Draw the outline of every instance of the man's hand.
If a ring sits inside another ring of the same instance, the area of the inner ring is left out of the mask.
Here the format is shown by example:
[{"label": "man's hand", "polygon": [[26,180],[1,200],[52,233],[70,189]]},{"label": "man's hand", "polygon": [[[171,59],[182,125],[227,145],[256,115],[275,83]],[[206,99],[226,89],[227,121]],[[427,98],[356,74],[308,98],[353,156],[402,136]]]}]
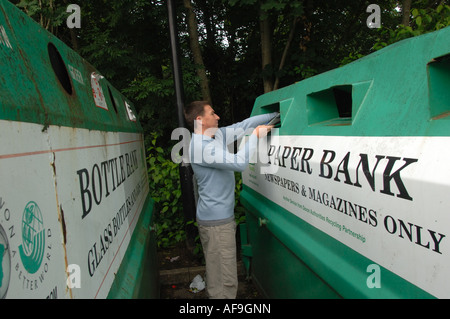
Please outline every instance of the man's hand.
[{"label": "man's hand", "polygon": [[252,134],[256,135],[259,138],[265,137],[271,130],[274,126],[272,125],[261,125],[257,127],[256,127],[253,132]]}]

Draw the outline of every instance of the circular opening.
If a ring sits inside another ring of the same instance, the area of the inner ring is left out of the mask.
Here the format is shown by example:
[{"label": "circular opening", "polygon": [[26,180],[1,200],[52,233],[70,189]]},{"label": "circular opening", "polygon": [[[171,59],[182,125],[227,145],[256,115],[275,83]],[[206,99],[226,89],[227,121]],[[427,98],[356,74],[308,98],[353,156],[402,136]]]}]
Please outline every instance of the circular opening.
[{"label": "circular opening", "polygon": [[109,86],[108,87],[109,95],[112,102],[113,108],[114,106],[115,113],[117,113],[117,111],[118,113],[117,108],[114,97],[111,90]]},{"label": "circular opening", "polygon": [[52,67],[60,83],[63,87],[67,93],[71,95],[73,91],[72,86],[67,69],[61,56],[59,52],[55,46],[51,43],[49,43],[48,46],[48,52]]}]

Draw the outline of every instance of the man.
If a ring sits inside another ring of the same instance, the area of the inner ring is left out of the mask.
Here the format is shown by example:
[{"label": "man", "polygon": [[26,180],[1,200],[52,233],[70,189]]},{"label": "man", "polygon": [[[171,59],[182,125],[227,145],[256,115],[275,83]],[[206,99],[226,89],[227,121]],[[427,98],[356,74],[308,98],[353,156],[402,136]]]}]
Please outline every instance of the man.
[{"label": "man", "polygon": [[[235,171],[243,172],[248,165],[250,157],[256,150],[258,138],[265,137],[273,126],[263,125],[271,120],[277,113],[267,114],[252,117],[240,122],[224,128],[218,128],[219,117],[207,101],[194,101],[185,108],[185,117],[188,124],[194,130],[189,149],[191,163],[198,186],[197,219],[198,228],[206,263],[206,279],[209,298],[236,298],[238,281],[237,276],[235,232],[236,226],[234,215]],[[245,133],[251,133],[244,146],[235,154],[228,151],[227,146],[245,135]]]}]

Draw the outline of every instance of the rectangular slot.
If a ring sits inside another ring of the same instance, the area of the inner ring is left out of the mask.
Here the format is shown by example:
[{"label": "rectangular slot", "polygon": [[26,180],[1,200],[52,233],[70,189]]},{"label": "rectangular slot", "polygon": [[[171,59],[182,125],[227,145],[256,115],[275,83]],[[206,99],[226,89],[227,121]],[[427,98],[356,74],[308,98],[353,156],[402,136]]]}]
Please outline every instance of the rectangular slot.
[{"label": "rectangular slot", "polygon": [[261,107],[264,112],[265,113],[280,112],[280,103],[278,102],[264,106]]},{"label": "rectangular slot", "polygon": [[333,92],[336,104],[338,110],[339,118],[351,118],[352,116],[352,86],[349,85],[345,86],[337,87],[333,88]]},{"label": "rectangular slot", "polygon": [[434,59],[427,65],[428,75],[429,104],[430,108],[430,115],[433,120],[444,119],[450,119],[450,54]]},{"label": "rectangular slot", "polygon": [[[261,107],[264,112],[264,113],[268,113],[279,112],[280,114],[280,102],[278,102],[264,106]],[[280,127],[281,125],[281,121],[278,121],[275,125],[275,127]],[[268,122],[267,124],[269,124]]]},{"label": "rectangular slot", "polygon": [[319,124],[332,125],[350,125],[352,122],[352,108],[353,102],[352,91],[353,85],[339,85],[341,86],[336,86],[320,91],[311,93],[307,95],[307,106],[308,124],[311,125]]}]

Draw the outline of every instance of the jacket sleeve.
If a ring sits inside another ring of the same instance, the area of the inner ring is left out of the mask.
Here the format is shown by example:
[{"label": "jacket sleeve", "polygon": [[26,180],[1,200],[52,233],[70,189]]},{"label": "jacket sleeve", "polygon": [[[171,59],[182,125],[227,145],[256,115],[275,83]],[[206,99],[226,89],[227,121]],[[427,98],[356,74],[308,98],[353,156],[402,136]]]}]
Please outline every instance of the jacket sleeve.
[{"label": "jacket sleeve", "polygon": [[257,147],[258,140],[257,135],[251,134],[248,140],[242,148],[236,153],[231,153],[227,151],[226,146],[219,141],[216,141],[209,143],[204,147],[202,157],[202,162],[196,164],[203,166],[240,172],[244,171],[247,167],[249,163],[251,155],[254,153]]},{"label": "jacket sleeve", "polygon": [[221,140],[226,146],[241,138],[245,135],[250,135],[257,126],[261,125],[266,124],[274,117],[279,113],[276,112],[274,113],[264,114],[251,117],[245,120],[226,127],[221,128],[217,131],[215,136],[216,140]]}]

